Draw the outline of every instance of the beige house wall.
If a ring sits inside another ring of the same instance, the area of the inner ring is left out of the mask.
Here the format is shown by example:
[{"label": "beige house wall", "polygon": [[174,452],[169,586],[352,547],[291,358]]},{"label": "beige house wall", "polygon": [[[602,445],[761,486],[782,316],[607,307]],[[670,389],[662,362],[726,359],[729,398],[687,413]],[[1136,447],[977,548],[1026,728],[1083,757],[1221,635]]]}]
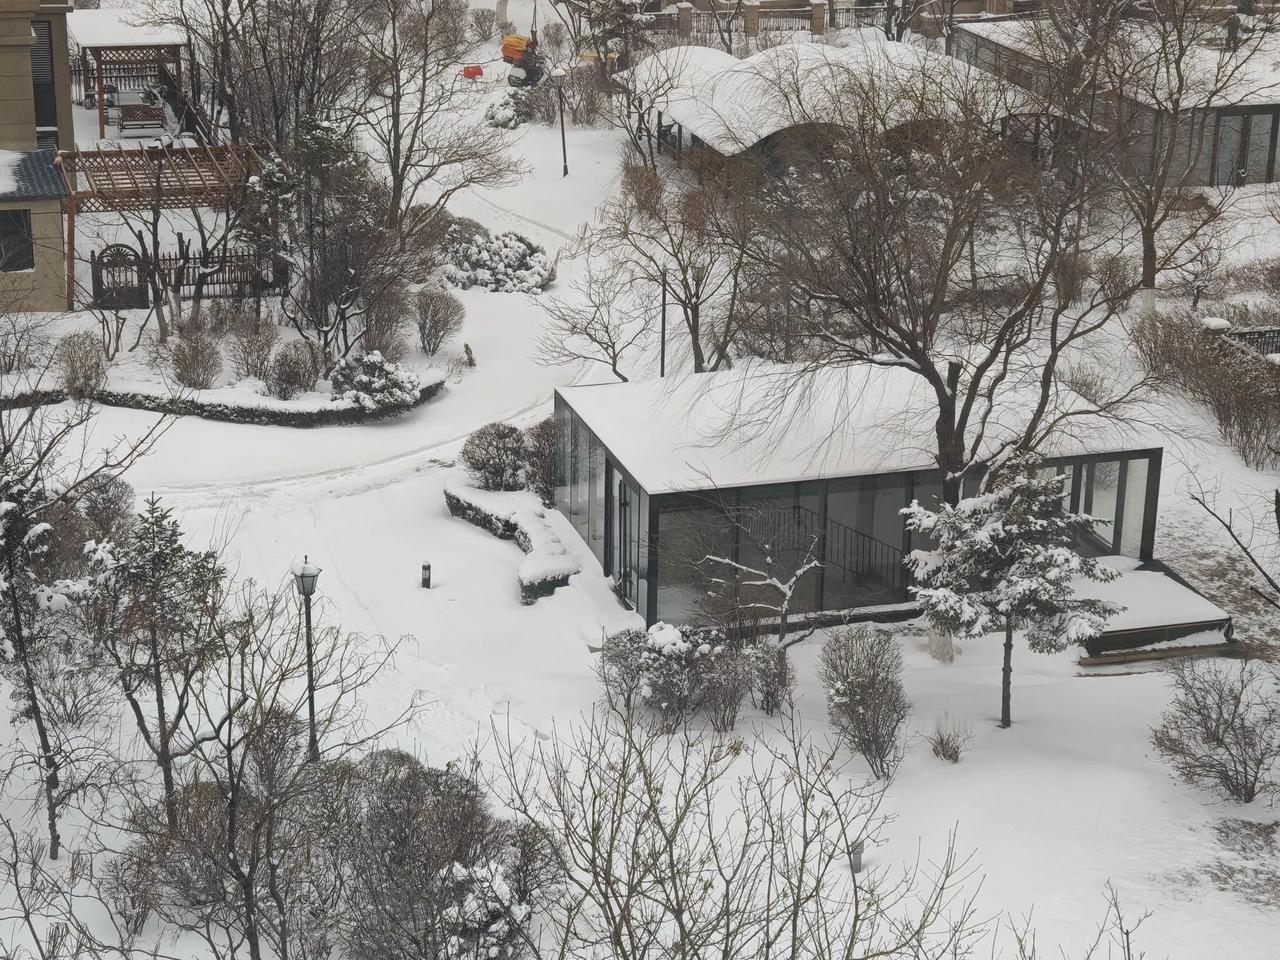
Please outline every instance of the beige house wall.
[{"label": "beige house wall", "polygon": [[0,310],[23,310],[58,311],[66,308],[66,261],[63,217],[60,200],[0,202],[0,210],[26,209],[31,211],[34,252],[34,269],[25,271],[0,272]]},{"label": "beige house wall", "polygon": [[30,150],[36,147],[35,120],[30,54],[33,38],[31,31],[31,20],[39,15],[39,5],[33,0],[0,0],[0,149],[17,150]]}]

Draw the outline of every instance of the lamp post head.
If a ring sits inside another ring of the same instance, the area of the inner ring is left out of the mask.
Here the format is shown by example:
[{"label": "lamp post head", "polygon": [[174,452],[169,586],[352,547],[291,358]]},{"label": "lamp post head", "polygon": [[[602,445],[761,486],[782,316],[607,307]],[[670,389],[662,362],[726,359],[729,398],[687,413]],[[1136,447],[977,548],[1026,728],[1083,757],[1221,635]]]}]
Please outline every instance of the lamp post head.
[{"label": "lamp post head", "polygon": [[555,67],[550,73],[553,85],[558,88],[563,86],[564,80],[568,72],[562,67]]},{"label": "lamp post head", "polygon": [[295,585],[299,595],[305,598],[313,595],[321,571],[319,567],[309,562],[305,555],[302,564],[294,564],[292,571],[295,581]]}]

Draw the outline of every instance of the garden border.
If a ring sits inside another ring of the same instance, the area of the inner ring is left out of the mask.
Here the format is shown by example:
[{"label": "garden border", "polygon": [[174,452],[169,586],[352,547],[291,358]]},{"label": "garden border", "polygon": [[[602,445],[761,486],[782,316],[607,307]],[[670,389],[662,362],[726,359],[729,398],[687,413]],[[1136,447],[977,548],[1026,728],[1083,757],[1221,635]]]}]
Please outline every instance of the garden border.
[{"label": "garden border", "polygon": [[[204,401],[191,396],[177,395],[162,395],[105,389],[95,392],[91,399],[105,406],[129,408],[166,415],[193,416],[221,422],[302,428],[358,424],[390,418],[420,406],[435,396],[445,386],[445,377],[420,387],[418,398],[411,405],[369,411],[354,403],[338,404],[337,400],[329,407],[294,410]],[[65,390],[58,388],[38,388],[21,393],[0,396],[0,411],[32,406],[62,403],[72,399]]]}]

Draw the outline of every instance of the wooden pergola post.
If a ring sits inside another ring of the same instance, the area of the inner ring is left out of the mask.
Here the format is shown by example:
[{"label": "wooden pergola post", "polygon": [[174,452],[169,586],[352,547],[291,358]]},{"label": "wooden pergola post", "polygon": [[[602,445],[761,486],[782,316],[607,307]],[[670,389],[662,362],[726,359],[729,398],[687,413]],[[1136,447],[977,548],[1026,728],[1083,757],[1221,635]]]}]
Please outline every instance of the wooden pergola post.
[{"label": "wooden pergola post", "polygon": [[105,139],[105,118],[103,64],[99,51],[95,50],[93,55],[95,63],[95,78],[97,97],[97,107],[99,140]]},{"label": "wooden pergola post", "polygon": [[68,198],[67,205],[66,271],[66,288],[67,310],[75,310],[75,236],[76,198],[73,192]]}]

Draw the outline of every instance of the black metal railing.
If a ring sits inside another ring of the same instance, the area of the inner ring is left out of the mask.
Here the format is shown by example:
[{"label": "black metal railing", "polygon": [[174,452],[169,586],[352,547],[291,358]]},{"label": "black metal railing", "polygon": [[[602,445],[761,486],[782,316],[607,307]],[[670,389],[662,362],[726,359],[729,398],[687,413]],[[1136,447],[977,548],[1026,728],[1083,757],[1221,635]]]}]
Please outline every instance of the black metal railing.
[{"label": "black metal railing", "polygon": [[763,31],[809,31],[812,24],[812,14],[810,9],[790,10],[760,9],[758,17],[758,30]]},{"label": "black metal railing", "polygon": [[831,26],[837,29],[850,29],[874,26],[878,27],[883,26],[887,8],[883,5],[867,6],[833,7],[831,11]]},{"label": "black metal railing", "polygon": [[774,552],[789,550],[803,553],[813,549],[815,556],[823,562],[828,578],[834,570],[845,579],[867,580],[891,589],[904,589],[907,584],[907,573],[901,548],[873,537],[859,530],[828,518],[824,527],[817,512],[797,504],[789,508],[742,509],[738,524],[756,542]]}]

